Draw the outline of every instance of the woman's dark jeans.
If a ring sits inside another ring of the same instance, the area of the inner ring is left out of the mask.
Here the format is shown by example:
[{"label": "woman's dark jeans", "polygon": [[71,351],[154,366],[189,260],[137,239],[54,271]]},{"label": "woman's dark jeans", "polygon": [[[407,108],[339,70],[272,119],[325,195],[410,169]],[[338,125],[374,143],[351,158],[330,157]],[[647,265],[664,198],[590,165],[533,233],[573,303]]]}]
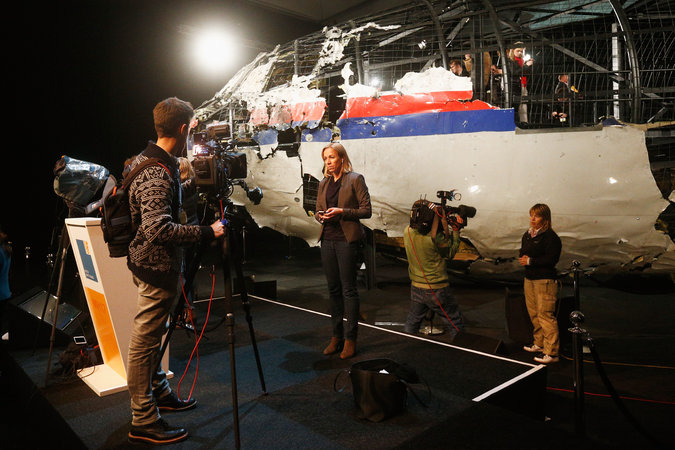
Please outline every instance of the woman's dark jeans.
[{"label": "woman's dark jeans", "polygon": [[[359,250],[359,243],[355,242],[322,240],[321,245],[321,255],[323,267],[327,281],[331,306],[331,319],[333,331],[333,337],[357,340],[360,301],[357,288],[357,269]],[[342,319],[346,317],[346,327]]]}]

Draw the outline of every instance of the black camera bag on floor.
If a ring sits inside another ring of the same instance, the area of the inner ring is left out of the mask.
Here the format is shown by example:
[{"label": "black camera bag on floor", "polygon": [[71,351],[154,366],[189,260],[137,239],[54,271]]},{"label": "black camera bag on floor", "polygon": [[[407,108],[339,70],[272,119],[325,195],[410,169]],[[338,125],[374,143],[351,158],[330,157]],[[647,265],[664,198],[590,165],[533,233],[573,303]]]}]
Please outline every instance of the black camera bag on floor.
[{"label": "black camera bag on floor", "polygon": [[357,418],[366,419],[373,422],[378,422],[402,413],[407,408],[407,394],[409,390],[422,405],[426,406],[417,396],[414,391],[410,388],[409,384],[417,384],[422,382],[420,378],[414,369],[404,364],[400,364],[390,359],[372,359],[354,363],[348,372],[352,385],[354,400],[357,411]]}]

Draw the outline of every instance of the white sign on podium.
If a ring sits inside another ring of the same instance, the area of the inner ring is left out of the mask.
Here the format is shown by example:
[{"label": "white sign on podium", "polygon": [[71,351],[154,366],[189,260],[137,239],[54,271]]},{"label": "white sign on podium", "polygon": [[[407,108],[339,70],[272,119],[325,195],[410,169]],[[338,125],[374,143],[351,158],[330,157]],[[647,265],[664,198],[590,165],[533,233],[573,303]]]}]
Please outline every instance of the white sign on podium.
[{"label": "white sign on podium", "polygon": [[[91,316],[102,357],[103,363],[94,367],[93,372],[91,367],[80,370],[77,375],[100,396],[121,392],[127,389],[126,372],[128,348],[133,327],[133,319],[136,313],[137,289],[133,282],[131,273],[126,265],[126,258],[111,258],[100,227],[100,218],[70,218],[65,221]],[[173,374],[168,370],[169,354],[168,347],[161,365],[169,378]]]}]

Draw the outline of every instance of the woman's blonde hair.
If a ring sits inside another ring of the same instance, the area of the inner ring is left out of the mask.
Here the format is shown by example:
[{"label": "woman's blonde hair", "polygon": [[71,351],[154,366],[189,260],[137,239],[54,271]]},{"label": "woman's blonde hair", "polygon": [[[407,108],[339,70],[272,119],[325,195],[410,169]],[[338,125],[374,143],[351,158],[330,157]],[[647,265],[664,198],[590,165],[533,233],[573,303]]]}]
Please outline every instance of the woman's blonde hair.
[{"label": "woman's blonde hair", "polygon": [[551,211],[549,207],[545,204],[538,203],[532,206],[529,211],[530,215],[536,215],[542,218],[544,222],[543,227],[544,231],[550,229],[552,226],[551,215]]},{"label": "woman's blonde hair", "polygon": [[[352,171],[352,165],[346,150],[342,144],[337,142],[334,142],[327,145],[322,149],[321,156],[323,160],[325,150],[329,148],[335,150],[338,155],[342,161],[341,169],[341,173],[347,173]],[[324,171],[323,169],[324,176],[328,176],[327,170],[324,164]]]},{"label": "woman's blonde hair", "polygon": [[195,177],[195,173],[193,168],[191,164],[188,159],[184,157],[179,157],[179,161],[180,181],[183,182],[188,179]]}]

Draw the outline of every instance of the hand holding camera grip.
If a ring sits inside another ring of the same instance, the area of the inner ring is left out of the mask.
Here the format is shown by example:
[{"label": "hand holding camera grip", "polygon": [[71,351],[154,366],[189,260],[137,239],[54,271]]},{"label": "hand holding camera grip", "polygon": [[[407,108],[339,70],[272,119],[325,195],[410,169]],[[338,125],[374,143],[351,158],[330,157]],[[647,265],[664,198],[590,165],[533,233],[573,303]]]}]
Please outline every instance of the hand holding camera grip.
[{"label": "hand holding camera grip", "polygon": [[212,229],[214,233],[215,238],[219,238],[219,237],[224,235],[227,223],[227,220],[224,218],[220,220],[216,220],[211,226]]}]

